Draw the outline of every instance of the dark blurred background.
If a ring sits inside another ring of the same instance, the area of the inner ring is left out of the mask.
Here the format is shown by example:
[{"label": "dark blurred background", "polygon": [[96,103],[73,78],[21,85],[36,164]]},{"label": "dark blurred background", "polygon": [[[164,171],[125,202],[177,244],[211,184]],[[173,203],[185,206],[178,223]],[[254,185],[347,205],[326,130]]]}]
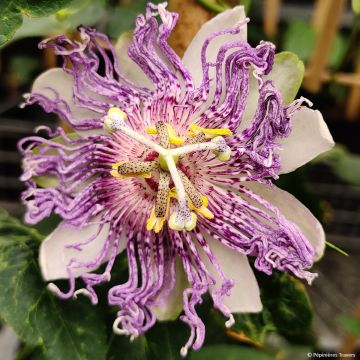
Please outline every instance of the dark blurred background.
[{"label": "dark blurred background", "polygon": [[[285,0],[215,2],[211,1],[175,0],[170,2],[170,7],[180,12],[180,23],[170,41],[180,55],[201,24],[223,8],[241,3],[245,5],[251,20],[248,30],[249,42],[255,45],[262,39],[272,40],[277,46],[277,51],[294,51],[306,63],[306,73],[300,94],[311,100],[322,113],[337,144],[333,150],[294,173],[282,176],[277,185],[291,192],[313,211],[323,223],[329,242],[344,250],[349,256],[344,255],[330,247],[316,269],[320,275],[309,290],[316,314],[314,325],[319,350],[329,351],[356,352],[359,344],[355,335],[359,332],[358,321],[360,314],[359,268],[360,260],[360,143],[360,24],[359,5],[358,1],[332,0],[303,1]],[[76,0],[69,6],[47,17],[35,18],[24,17],[23,24],[12,39],[3,44],[0,50],[0,206],[16,217],[22,217],[24,210],[18,199],[23,187],[19,180],[21,165],[20,155],[17,151],[17,141],[32,132],[37,125],[44,124],[54,127],[58,124],[58,119],[44,112],[37,106],[19,109],[23,93],[29,91],[33,79],[44,70],[59,65],[59,60],[49,51],[40,51],[37,46],[38,42],[47,37],[64,32],[71,36],[79,24],[91,25],[106,33],[115,41],[120,34],[132,28],[136,15],[144,10],[146,1]]]}]

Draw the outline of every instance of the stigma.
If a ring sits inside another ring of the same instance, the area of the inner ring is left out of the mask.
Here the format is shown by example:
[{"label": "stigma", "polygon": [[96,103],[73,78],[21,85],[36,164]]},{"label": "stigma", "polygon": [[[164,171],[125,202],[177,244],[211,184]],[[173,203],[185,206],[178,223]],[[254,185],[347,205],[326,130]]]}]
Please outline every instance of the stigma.
[{"label": "stigma", "polygon": [[104,129],[110,133],[120,132],[157,153],[156,159],[150,161],[128,162],[119,162],[112,164],[110,175],[120,180],[131,177],[147,179],[154,177],[158,179],[155,202],[148,219],[146,227],[148,231],[161,232],[166,222],[172,230],[180,231],[184,230],[191,231],[196,227],[198,216],[211,220],[215,217],[208,207],[209,203],[208,199],[199,192],[185,173],[179,167],[179,163],[186,161],[185,154],[203,151],[211,151],[219,161],[228,161],[231,156],[231,151],[223,137],[233,135],[229,129],[207,129],[194,124],[190,126],[186,137],[181,137],[171,125],[160,120],[151,127],[147,128],[145,133],[137,132],[127,124],[127,114],[119,108],[111,107],[103,119]]}]

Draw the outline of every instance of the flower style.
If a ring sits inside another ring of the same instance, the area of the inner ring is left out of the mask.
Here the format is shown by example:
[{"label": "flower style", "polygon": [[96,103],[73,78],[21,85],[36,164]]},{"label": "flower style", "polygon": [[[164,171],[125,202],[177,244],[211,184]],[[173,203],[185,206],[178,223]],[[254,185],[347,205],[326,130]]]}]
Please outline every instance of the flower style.
[{"label": "flower style", "polygon": [[[127,282],[112,287],[108,294],[109,304],[119,308],[113,328],[116,333],[136,337],[150,328],[157,320],[175,319],[182,310],[181,318],[191,328],[191,336],[180,352],[185,357],[189,348],[200,349],[205,337],[204,325],[194,309],[208,291],[216,308],[227,318],[226,326],[232,326],[234,312],[259,312],[262,307],[257,283],[246,256],[253,256],[255,268],[270,275],[274,269],[291,273],[311,283],[316,275],[307,271],[324,251],[324,234],[321,226],[311,213],[292,196],[271,183],[279,174],[290,172],[333,146],[333,141],[321,114],[304,106],[305,98],[291,102],[299,82],[299,61],[287,54],[280,66],[274,59],[274,45],[262,41],[255,49],[246,42],[246,20],[242,6],[226,11],[204,24],[181,60],[169,46],[167,40],[177,20],[177,14],[166,11],[166,4],[148,4],[145,15],[138,16],[133,37],[124,34],[114,48],[106,36],[87,27],[79,27],[80,40],[72,41],[63,36],[41,42],[40,48],[51,48],[63,58],[63,67],[46,71],[35,81],[31,94],[26,94],[24,105],[40,104],[46,112],[54,112],[76,132],[71,134],[43,127],[47,137],[33,136],[24,139],[18,144],[24,158],[23,180],[27,187],[21,198],[27,206],[26,221],[33,224],[56,212],[64,220],[43,242],[40,249],[40,264],[44,280],[69,279],[70,289],[64,293],[53,282],[47,286],[64,300],[83,293],[97,304],[96,285],[109,281],[115,258],[122,250],[127,252],[129,275]],[[84,288],[76,289],[75,278],[83,280]],[[93,272],[105,263],[104,273]]]}]

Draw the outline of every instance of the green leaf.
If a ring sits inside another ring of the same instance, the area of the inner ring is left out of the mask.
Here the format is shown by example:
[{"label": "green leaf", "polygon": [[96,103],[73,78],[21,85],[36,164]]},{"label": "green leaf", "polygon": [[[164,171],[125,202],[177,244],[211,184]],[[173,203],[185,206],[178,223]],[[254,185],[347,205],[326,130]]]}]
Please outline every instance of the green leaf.
[{"label": "green leaf", "polygon": [[341,145],[335,145],[331,150],[325,153],[320,155],[316,160],[313,160],[313,163],[321,162],[327,164],[340,179],[352,185],[359,186],[360,184],[360,156],[352,153],[347,150],[347,148]]},{"label": "green leaf", "polygon": [[274,272],[270,277],[255,270],[256,276],[260,286],[263,309],[262,313],[252,314],[234,314],[236,322],[231,329],[230,335],[235,339],[241,342],[258,346],[266,345],[267,335],[271,332],[277,332],[290,342],[299,343],[308,343],[310,333],[312,318],[312,311],[309,299],[303,284],[298,280],[285,273]]},{"label": "green leaf", "polygon": [[117,360],[121,359],[121,354],[126,354],[126,358],[130,360],[148,360],[147,353],[147,344],[145,336],[141,336],[136,339],[132,342],[130,342],[129,338],[125,336],[120,336],[114,334],[111,341],[106,359],[109,360]]},{"label": "green leaf", "polygon": [[75,0],[67,7],[63,8],[59,11],[47,17],[37,18],[32,18],[24,17],[22,25],[16,33],[12,40],[17,40],[25,37],[44,36],[49,36],[49,29],[51,29],[51,34],[70,32],[75,30],[79,24],[90,26],[95,25],[106,13],[106,0]]},{"label": "green leaf", "polygon": [[256,272],[256,276],[261,290],[261,297],[263,305],[269,316],[267,322],[274,325],[278,333],[291,342],[298,343],[307,343],[309,339],[313,315],[311,304],[304,285],[301,281],[285,273],[280,273],[276,271],[270,276]]},{"label": "green leaf", "polygon": [[[235,319],[235,324],[229,329],[225,329],[224,324],[224,318],[217,312],[210,312],[211,316],[201,318],[214,318],[217,326],[207,327],[207,332],[209,328],[211,336],[212,328],[219,333],[219,328],[228,334],[228,339],[230,338],[239,342],[257,347],[265,346],[267,342],[267,337],[270,332],[276,332],[283,336],[289,343],[300,344],[311,344],[312,308],[305,288],[301,281],[287,274],[274,271],[271,276],[261,273],[255,269],[253,269],[259,284],[263,306],[263,311],[260,313],[243,313],[233,314]],[[216,339],[211,343],[223,343],[225,340],[220,337],[218,342]]]},{"label": "green leaf", "polygon": [[45,360],[46,358],[43,353],[42,349],[40,346],[36,346],[29,344],[23,344],[20,348],[14,360],[22,360],[26,359],[37,360]]},{"label": "green leaf", "polygon": [[182,346],[186,343],[190,334],[190,330],[188,326],[179,320],[175,322],[160,322],[147,333],[146,336],[148,352],[148,359],[155,360],[160,360],[164,359],[171,360],[179,360],[183,358],[180,355],[180,351]]},{"label": "green leaf", "polygon": [[[304,74],[304,66],[301,60],[294,54],[290,52],[282,52],[275,55],[273,67],[269,74],[263,78],[266,80],[272,80],[280,93],[284,103],[287,104],[291,103],[295,98],[298,91],[301,85]],[[253,74],[253,70],[251,67],[250,71],[249,90],[249,94],[243,117],[245,123],[248,123],[255,113],[257,108],[259,96],[258,81]]]},{"label": "green leaf", "polygon": [[9,0],[5,0],[0,3],[0,45],[1,45],[11,38],[15,32],[17,28],[21,27],[22,21],[22,14],[18,10],[16,6],[14,1]]},{"label": "green leaf", "polygon": [[351,317],[346,315],[342,315],[338,317],[338,320],[348,332],[359,339],[360,339],[360,318]]},{"label": "green leaf", "polygon": [[[30,358],[28,359],[30,360],[47,360],[47,358],[44,354],[44,352],[40,349],[38,349],[32,353]],[[16,360],[20,360],[25,358],[21,358],[22,359],[14,359]],[[26,358],[27,359],[29,358]]]},{"label": "green leaf", "polygon": [[274,360],[274,357],[260,350],[251,348],[243,347],[232,345],[214,345],[212,346],[206,346],[199,351],[191,353],[190,360],[212,360],[216,359],[227,360],[237,360],[241,359],[248,360]]},{"label": "green leaf", "polygon": [[4,0],[10,3],[13,2],[17,3],[18,8],[24,15],[32,17],[38,17],[47,16],[54,13],[68,5],[73,0],[17,0],[19,1],[11,0]]},{"label": "green leaf", "polygon": [[179,320],[175,321],[167,322],[159,322],[147,332],[132,342],[130,342],[128,337],[114,335],[112,340],[107,358],[107,360],[118,360],[120,352],[122,353],[126,353],[127,359],[136,360],[160,360],[164,359],[169,360],[181,360],[180,351],[181,347],[186,343],[189,335],[189,327]]},{"label": "green leaf", "polygon": [[277,88],[280,92],[284,103],[287,104],[291,103],[295,98],[300,87],[303,79],[304,73],[304,65],[297,55],[291,52],[285,51],[287,52],[281,52],[275,55],[273,68],[270,73],[265,79],[273,79]]},{"label": "green leaf", "polygon": [[262,346],[266,344],[267,336],[270,332],[277,332],[290,342],[297,344],[308,344],[310,342],[310,334],[312,319],[312,311],[309,299],[303,284],[298,280],[285,273],[274,272],[270,277],[255,270],[256,276],[260,286],[263,309],[262,313],[252,314],[234,314],[236,322],[230,330],[231,337],[241,342],[256,346]]},{"label": "green leaf", "polygon": [[49,292],[40,274],[37,258],[37,253],[41,238],[38,232],[23,225],[19,221],[8,216],[5,212],[1,211],[0,216],[0,315],[6,322],[10,324],[23,340],[29,344],[42,346],[45,357],[49,359],[65,360],[72,359],[80,360],[91,359],[98,360],[105,359],[107,349],[106,342],[106,327],[100,310],[90,305],[88,299],[81,298],[76,300],[61,301]]},{"label": "green leaf", "polygon": [[271,319],[268,309],[264,308],[264,310],[260,313],[252,314],[248,313],[238,314],[234,314],[235,319],[235,323],[231,330],[233,332],[237,333],[239,341],[253,345],[257,346],[265,343],[268,333],[277,330]]},{"label": "green leaf", "polygon": [[67,5],[71,0],[7,0],[1,0],[0,5],[0,45],[12,38],[15,32],[21,25],[23,21],[23,15],[34,17],[46,16],[56,12]]}]

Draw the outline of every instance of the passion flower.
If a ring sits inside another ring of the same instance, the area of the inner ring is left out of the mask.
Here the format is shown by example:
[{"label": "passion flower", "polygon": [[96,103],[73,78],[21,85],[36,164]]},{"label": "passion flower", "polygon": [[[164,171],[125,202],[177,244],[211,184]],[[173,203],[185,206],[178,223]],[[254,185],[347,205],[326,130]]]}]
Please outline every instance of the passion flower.
[{"label": "passion flower", "polygon": [[[112,287],[108,294],[109,304],[119,308],[113,327],[115,332],[135,338],[149,329],[156,321],[176,318],[181,311],[181,318],[191,328],[191,336],[180,352],[185,356],[190,348],[199,349],[204,341],[205,327],[195,308],[209,291],[215,307],[228,318],[226,324],[229,328],[234,322],[233,312],[261,312],[259,288],[246,256],[253,256],[255,268],[270,275],[275,268],[311,282],[316,276],[308,271],[324,250],[324,234],[320,223],[293,196],[271,184],[280,174],[291,171],[333,146],[333,141],[320,112],[309,109],[306,99],[288,101],[284,96],[291,91],[299,62],[292,57],[274,65],[274,45],[266,41],[253,48],[246,40],[246,20],[242,6],[226,11],[203,25],[181,60],[169,46],[167,40],[177,20],[177,14],[167,11],[164,4],[148,4],[146,14],[138,16],[132,40],[125,34],[114,48],[105,35],[86,27],[79,27],[80,40],[71,40],[63,36],[41,42],[40,48],[51,48],[64,59],[62,68],[49,70],[37,78],[30,94],[26,94],[24,105],[40,104],[46,112],[54,112],[75,131],[71,134],[42,127],[47,136],[32,136],[21,140],[19,147],[24,157],[24,171],[22,178],[26,185],[22,198],[27,207],[26,222],[34,224],[56,212],[64,221],[43,242],[40,249],[40,265],[45,281],[69,278],[70,290],[62,291],[52,281],[48,287],[64,300],[83,293],[97,304],[96,286],[110,280],[115,257],[124,250],[128,255],[129,281]],[[75,278],[83,280],[84,288],[76,289]],[[105,262],[104,273],[95,272]]]}]

